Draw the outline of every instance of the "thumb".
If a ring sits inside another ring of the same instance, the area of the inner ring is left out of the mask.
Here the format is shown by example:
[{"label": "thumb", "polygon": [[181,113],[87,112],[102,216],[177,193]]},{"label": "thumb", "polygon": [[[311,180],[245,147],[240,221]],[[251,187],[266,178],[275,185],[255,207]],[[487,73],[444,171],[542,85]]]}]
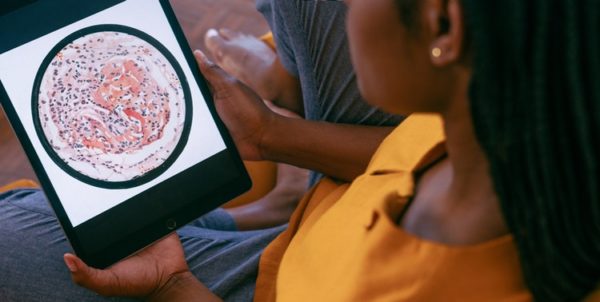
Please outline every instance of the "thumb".
[{"label": "thumb", "polygon": [[195,58],[202,73],[209,81],[213,78],[217,77],[219,72],[219,67],[207,58],[205,54],[201,51],[199,50],[195,50],[194,53]]},{"label": "thumb", "polygon": [[213,56],[219,63],[223,58],[225,49],[227,48],[226,42],[216,29],[211,28],[206,32],[204,40],[206,46],[208,50]]},{"label": "thumb", "polygon": [[114,295],[113,291],[118,280],[116,280],[114,274],[109,273],[109,272],[92,268],[87,265],[79,258],[72,254],[65,254],[63,258],[71,274],[72,279],[75,283],[98,293],[104,296],[109,296]]},{"label": "thumb", "polygon": [[205,54],[199,50],[195,50],[194,54],[201,72],[204,76],[208,82],[213,94],[214,100],[226,99],[231,97],[231,91],[230,87],[232,83],[232,79],[219,67],[207,58]]}]

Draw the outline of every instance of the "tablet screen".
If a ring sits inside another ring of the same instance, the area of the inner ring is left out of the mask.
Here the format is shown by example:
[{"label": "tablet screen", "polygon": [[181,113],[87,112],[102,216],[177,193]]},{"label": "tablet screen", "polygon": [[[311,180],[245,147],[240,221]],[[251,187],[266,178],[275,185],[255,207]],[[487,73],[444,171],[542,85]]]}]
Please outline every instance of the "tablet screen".
[{"label": "tablet screen", "polygon": [[[131,188],[152,180],[164,173],[186,147],[193,117],[193,108],[190,89],[183,70],[173,55],[158,41],[144,32],[130,27],[111,25],[97,25],[80,30],[60,41],[46,57],[38,71],[34,84],[32,98],[33,123],[38,136],[46,151],[58,166],[75,178],[93,186],[108,188]],[[222,148],[223,144],[217,139],[214,143]]]},{"label": "tablet screen", "polygon": [[[0,80],[12,107],[11,121],[18,119],[32,148],[27,152],[36,154],[41,167],[36,167],[36,172],[43,170],[72,227],[76,229],[102,215],[106,224],[112,221],[107,213],[140,195],[210,159],[221,158],[213,167],[225,166],[227,145],[206,101],[205,96],[196,81],[197,71],[190,68],[189,55],[182,52],[181,39],[175,32],[160,0],[128,0],[124,1],[100,1],[88,5],[86,1],[41,1],[47,5],[29,6],[31,16],[41,15],[44,8],[77,3],[80,7],[65,15],[65,21],[48,19],[46,24],[32,20],[29,31],[23,34],[1,33],[6,44],[0,51]],[[170,186],[162,189],[177,191],[182,182],[171,182]],[[12,14],[24,12],[15,11],[3,16],[4,23],[9,21]],[[130,210],[122,212],[121,216],[137,215]],[[144,208],[143,201],[137,200],[137,208]],[[182,206],[189,201],[177,200]],[[104,7],[94,7],[99,3],[105,3]],[[97,228],[89,224],[88,229]]]}]

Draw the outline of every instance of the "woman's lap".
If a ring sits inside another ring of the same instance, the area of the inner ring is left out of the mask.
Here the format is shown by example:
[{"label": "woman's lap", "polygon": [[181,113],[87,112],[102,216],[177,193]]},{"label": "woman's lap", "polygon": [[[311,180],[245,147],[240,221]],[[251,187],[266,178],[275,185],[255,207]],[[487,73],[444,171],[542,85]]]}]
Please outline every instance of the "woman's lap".
[{"label": "woman's lap", "polygon": [[[73,284],[62,259],[63,254],[72,250],[42,192],[38,190],[19,190],[0,194],[0,301],[123,301],[127,299],[106,299]],[[239,232],[232,230],[230,218],[224,212],[216,211],[178,230],[191,271],[214,292],[229,301],[248,301],[252,300],[260,253],[285,227],[251,232]],[[211,226],[216,229],[206,229]]]}]

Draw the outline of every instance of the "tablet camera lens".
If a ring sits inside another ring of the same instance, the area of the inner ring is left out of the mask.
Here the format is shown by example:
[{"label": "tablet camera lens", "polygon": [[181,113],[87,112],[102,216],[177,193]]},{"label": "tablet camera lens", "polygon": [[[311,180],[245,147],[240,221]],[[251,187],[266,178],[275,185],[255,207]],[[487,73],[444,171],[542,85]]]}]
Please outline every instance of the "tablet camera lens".
[{"label": "tablet camera lens", "polygon": [[176,221],[172,219],[168,219],[166,222],[166,227],[170,230],[174,230],[177,226],[177,225]]}]

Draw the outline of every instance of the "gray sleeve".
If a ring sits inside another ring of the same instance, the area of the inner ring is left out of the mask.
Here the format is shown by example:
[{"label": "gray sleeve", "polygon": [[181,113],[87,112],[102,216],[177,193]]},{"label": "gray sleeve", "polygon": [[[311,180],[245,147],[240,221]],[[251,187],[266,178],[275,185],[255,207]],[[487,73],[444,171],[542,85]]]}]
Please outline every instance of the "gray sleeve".
[{"label": "gray sleeve", "polygon": [[283,21],[283,16],[277,12],[279,11],[277,0],[256,0],[256,9],[264,16],[270,27],[276,44],[278,55],[284,67],[291,74],[298,76],[299,73],[295,57],[295,53],[293,45],[290,40],[290,36],[287,27],[287,23]]}]

